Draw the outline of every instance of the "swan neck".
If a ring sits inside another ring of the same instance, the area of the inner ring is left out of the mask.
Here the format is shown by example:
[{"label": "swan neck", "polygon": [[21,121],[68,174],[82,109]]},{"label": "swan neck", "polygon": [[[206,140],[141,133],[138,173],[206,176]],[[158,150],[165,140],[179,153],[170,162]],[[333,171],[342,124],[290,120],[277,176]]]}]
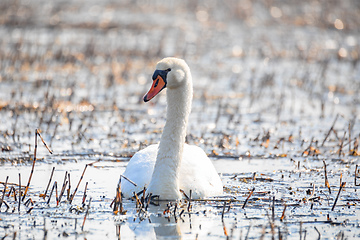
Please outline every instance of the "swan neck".
[{"label": "swan neck", "polygon": [[167,89],[167,118],[159,146],[158,154],[149,188],[150,189],[157,189],[152,193],[161,197],[159,198],[169,200],[182,198],[179,189],[179,173],[185,141],[188,119],[191,110],[192,94],[192,86],[191,82],[175,89]]},{"label": "swan neck", "polygon": [[[189,115],[191,110],[191,105],[192,97],[186,96],[189,91],[183,90],[185,91],[180,91],[171,89],[167,89],[167,115],[166,122],[162,136],[162,138],[168,137],[166,135],[171,132],[176,135],[176,139],[181,139],[183,144],[185,141],[186,131],[188,120]],[[174,141],[177,143],[179,141]]]}]

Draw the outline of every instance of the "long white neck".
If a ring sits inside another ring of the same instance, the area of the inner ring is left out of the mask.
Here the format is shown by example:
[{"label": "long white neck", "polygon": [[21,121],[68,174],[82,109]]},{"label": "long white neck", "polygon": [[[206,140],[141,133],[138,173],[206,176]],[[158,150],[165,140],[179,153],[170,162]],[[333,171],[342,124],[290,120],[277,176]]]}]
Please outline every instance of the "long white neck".
[{"label": "long white neck", "polygon": [[[175,89],[167,88],[167,118],[159,146],[159,148],[155,165],[151,181],[148,188],[148,192],[150,192],[154,195],[159,195],[161,200],[172,200],[182,198],[179,189],[179,171],[182,158],[183,149],[185,141],[188,118],[191,110],[192,96],[192,82],[189,78],[183,85]],[[192,77],[188,74],[188,78]]]}]

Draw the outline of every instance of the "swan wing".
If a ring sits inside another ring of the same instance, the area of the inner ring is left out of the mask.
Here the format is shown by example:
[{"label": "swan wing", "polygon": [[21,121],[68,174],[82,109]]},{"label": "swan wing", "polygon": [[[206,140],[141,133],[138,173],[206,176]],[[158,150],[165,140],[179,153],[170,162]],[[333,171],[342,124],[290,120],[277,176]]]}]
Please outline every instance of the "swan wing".
[{"label": "swan wing", "polygon": [[122,179],[121,186],[121,190],[125,197],[129,198],[133,196],[133,192],[138,192],[142,190],[149,185],[153,171],[156,160],[158,149],[158,144],[153,144],[141,150],[134,154],[134,155],[130,160],[123,175],[131,180],[138,185],[136,187],[125,179]]},{"label": "swan wing", "polygon": [[192,198],[204,198],[212,196],[217,196],[222,195],[223,191],[222,183],[220,178],[214,166],[211,161],[207,156],[205,152],[198,146],[185,144],[184,147],[183,157],[180,170],[180,187],[189,197],[190,190],[192,190]]},{"label": "swan wing", "polygon": [[[198,146],[185,144],[184,147],[183,157],[180,169],[180,189],[184,190],[188,197],[192,189],[192,198],[204,198],[214,196],[218,196],[223,193],[223,189],[221,180],[216,170],[211,161],[203,150]],[[158,144],[154,144],[138,152],[131,158],[123,175],[125,176],[137,184],[137,186],[135,186],[124,179],[122,179],[121,186],[121,190],[125,197],[129,198],[133,196],[133,192],[138,192],[149,185],[155,165],[158,149]]]}]

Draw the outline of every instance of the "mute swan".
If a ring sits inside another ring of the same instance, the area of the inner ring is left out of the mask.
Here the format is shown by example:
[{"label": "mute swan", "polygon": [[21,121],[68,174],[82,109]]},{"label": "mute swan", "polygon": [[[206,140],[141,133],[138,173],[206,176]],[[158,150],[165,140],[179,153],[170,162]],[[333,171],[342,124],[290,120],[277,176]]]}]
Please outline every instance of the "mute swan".
[{"label": "mute swan", "polygon": [[125,197],[132,197],[134,192],[140,192],[145,186],[149,194],[158,195],[160,200],[175,200],[183,198],[180,189],[189,196],[190,190],[192,191],[192,198],[202,198],[219,195],[223,194],[223,188],[221,180],[212,163],[203,150],[197,146],[185,144],[186,130],[191,107],[193,91],[191,74],[188,66],[184,60],[175,58],[165,58],[157,63],[156,69],[152,77],[153,81],[151,88],[144,97],[145,102],[149,101],[165,88],[167,88],[167,117],[165,126],[159,144],[151,145],[144,149],[138,152],[131,158],[123,175],[137,184],[136,187],[124,179],[121,183],[121,190]]}]

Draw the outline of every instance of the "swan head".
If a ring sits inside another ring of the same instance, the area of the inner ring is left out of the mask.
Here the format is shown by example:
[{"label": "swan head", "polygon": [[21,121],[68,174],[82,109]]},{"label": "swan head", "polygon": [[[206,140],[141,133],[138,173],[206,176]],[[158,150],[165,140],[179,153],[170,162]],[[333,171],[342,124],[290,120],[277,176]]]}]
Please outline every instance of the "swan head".
[{"label": "swan head", "polygon": [[181,59],[170,57],[163,59],[157,63],[156,69],[152,77],[153,82],[151,87],[147,94],[144,97],[144,101],[146,102],[150,100],[163,90],[164,88],[175,89],[187,83],[189,78],[190,72],[189,68],[185,61]]}]

